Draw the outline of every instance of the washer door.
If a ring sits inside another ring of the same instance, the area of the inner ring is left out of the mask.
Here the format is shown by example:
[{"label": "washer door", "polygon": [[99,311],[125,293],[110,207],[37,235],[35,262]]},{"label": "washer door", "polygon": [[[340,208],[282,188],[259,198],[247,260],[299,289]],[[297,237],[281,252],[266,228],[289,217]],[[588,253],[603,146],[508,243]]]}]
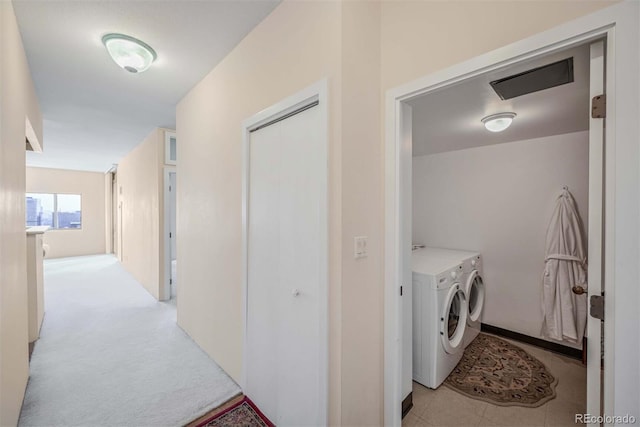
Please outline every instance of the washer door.
[{"label": "washer door", "polygon": [[446,352],[452,354],[463,348],[463,341],[464,335],[467,325],[468,308],[465,293],[457,282],[450,287],[446,297],[443,302],[443,309],[440,321],[441,326],[440,331],[441,341]]},{"label": "washer door", "polygon": [[468,320],[472,322],[476,322],[480,320],[483,308],[485,295],[485,289],[482,277],[479,274],[477,270],[473,270],[470,274],[466,283],[465,292],[467,298],[468,310]]}]

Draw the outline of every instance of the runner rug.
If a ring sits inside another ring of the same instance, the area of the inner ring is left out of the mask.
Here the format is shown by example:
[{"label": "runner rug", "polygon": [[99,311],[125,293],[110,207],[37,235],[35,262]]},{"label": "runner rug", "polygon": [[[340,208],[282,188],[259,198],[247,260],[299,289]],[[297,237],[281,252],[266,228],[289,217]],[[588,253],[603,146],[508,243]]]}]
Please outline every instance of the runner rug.
[{"label": "runner rug", "polygon": [[276,427],[262,413],[248,397],[243,396],[239,401],[210,417],[204,419],[196,424],[197,427]]},{"label": "runner rug", "polygon": [[502,406],[512,406],[537,407],[556,397],[555,388],[558,381],[547,369],[544,364],[521,348],[499,338],[481,333],[465,350],[463,357],[451,374],[445,381],[446,386],[469,397]]}]

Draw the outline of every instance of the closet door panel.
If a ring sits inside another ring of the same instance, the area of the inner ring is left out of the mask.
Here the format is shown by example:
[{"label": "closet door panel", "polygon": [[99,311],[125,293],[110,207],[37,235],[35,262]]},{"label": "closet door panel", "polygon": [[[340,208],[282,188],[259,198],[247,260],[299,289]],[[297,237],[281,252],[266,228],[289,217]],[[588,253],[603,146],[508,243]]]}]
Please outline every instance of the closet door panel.
[{"label": "closet door panel", "polygon": [[319,325],[320,319],[318,296],[320,270],[319,260],[320,220],[320,172],[316,159],[322,147],[319,136],[319,108],[311,108],[281,122],[282,157],[280,172],[280,266],[282,290],[282,325],[280,331],[278,351],[279,371],[278,401],[279,405],[277,425],[298,425],[315,424],[318,419],[320,382],[319,357],[320,353]]},{"label": "closet door panel", "polygon": [[322,424],[321,408],[322,392],[320,360],[324,341],[320,335],[321,327],[319,296],[321,274],[327,266],[319,264],[324,258],[320,252],[322,211],[325,203],[322,184],[327,171],[316,161],[324,148],[320,130],[320,111],[314,107],[252,133],[250,144],[248,275],[247,316],[247,371],[246,392],[266,415],[279,426],[297,426]]},{"label": "closet door panel", "polygon": [[277,308],[280,283],[280,219],[280,187],[279,164],[281,157],[280,126],[274,125],[251,133],[250,156],[249,222],[247,320],[247,393],[271,421],[277,419],[278,348],[280,321],[280,314]]}]

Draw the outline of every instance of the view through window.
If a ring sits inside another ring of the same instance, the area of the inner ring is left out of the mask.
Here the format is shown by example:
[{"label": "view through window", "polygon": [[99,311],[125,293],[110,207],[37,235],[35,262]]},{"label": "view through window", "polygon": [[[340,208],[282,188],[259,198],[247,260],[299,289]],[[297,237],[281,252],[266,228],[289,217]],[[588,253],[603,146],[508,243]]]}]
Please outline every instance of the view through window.
[{"label": "view through window", "polygon": [[49,226],[55,229],[82,229],[81,200],[81,195],[75,194],[64,194],[26,193],[26,226]]}]

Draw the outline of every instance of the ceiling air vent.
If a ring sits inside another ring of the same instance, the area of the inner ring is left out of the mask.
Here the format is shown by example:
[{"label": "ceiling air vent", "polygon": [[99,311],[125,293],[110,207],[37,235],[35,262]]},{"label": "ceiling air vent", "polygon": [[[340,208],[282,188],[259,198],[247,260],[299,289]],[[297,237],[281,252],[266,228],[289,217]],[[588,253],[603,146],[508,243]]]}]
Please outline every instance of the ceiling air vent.
[{"label": "ceiling air vent", "polygon": [[569,83],[574,82],[573,57],[571,57],[560,61],[536,68],[511,76],[490,82],[491,86],[502,100],[506,100],[527,94],[547,89]]}]

